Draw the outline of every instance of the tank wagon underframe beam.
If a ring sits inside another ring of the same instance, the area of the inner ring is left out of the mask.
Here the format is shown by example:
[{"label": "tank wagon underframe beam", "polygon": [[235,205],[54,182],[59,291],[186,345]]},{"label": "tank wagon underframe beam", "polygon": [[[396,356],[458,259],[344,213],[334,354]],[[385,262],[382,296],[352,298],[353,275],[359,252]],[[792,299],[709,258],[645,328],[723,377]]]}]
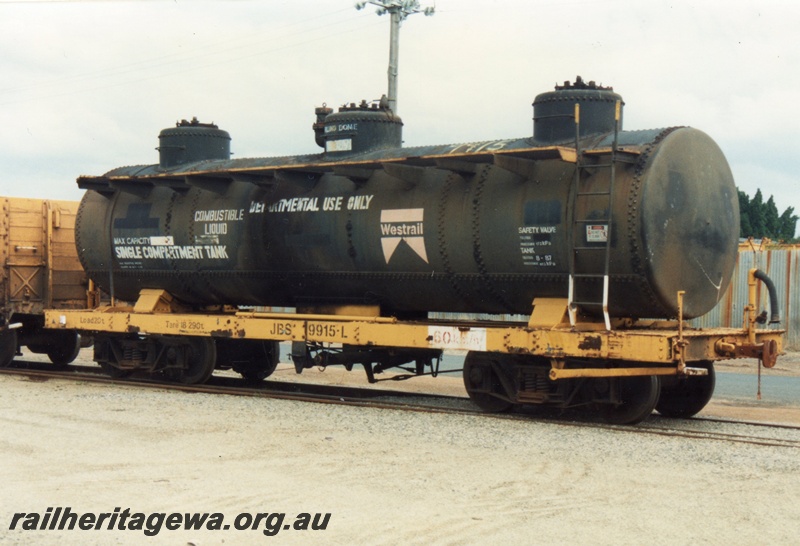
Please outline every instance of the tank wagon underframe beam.
[{"label": "tank wagon underframe beam", "polygon": [[[235,339],[284,341],[317,344],[337,344],[367,348],[394,348],[440,350],[460,350],[546,358],[551,362],[550,379],[555,380],[582,377],[623,377],[645,375],[703,375],[703,371],[692,367],[692,363],[725,359],[739,356],[764,357],[765,366],[771,367],[781,349],[781,330],[710,329],[694,330],[679,328],[676,322],[650,322],[610,331],[591,323],[573,329],[567,324],[544,326],[535,323],[542,317],[534,313],[530,323],[465,323],[445,321],[408,322],[392,318],[373,316],[242,312],[218,314],[169,312],[169,295],[161,291],[153,291],[141,297],[137,307],[104,307],[89,311],[65,310],[46,310],[46,327],[56,329],[72,329],[109,334],[208,337],[220,340]],[[540,305],[552,308],[560,304],[551,300]],[[143,301],[153,302],[142,312]],[[566,312],[566,300],[562,300],[562,313]]]}]

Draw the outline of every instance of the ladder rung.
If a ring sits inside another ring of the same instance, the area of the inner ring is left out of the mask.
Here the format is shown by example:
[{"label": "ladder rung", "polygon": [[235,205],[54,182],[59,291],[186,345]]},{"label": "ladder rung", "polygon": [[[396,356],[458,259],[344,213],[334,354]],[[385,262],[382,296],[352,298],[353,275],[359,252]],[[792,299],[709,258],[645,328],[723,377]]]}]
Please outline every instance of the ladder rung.
[{"label": "ladder rung", "polygon": [[574,301],[573,300],[572,305],[577,306],[596,306],[600,307],[604,306],[602,301],[592,302],[588,302]]},{"label": "ladder rung", "polygon": [[586,220],[578,219],[574,220],[574,223],[596,224],[608,223],[610,220],[610,218],[602,218],[598,219],[584,219]]},{"label": "ladder rung", "polygon": [[606,276],[603,274],[581,273],[579,274],[573,274],[572,277],[575,278],[602,278]]}]

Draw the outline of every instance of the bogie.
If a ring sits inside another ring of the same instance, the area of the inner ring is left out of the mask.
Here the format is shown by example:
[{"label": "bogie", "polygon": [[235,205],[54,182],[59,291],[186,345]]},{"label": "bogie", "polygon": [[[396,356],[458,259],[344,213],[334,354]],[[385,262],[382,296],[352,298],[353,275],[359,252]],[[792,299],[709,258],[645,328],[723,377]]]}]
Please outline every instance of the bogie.
[{"label": "bogie", "polygon": [[[463,375],[465,388],[471,399],[478,407],[487,412],[507,411],[516,405],[541,405],[563,410],[576,409],[586,412],[596,410],[608,422],[616,424],[633,424],[641,421],[651,414],[657,402],[660,391],[660,382],[658,376],[646,376],[595,378],[590,377],[552,381],[548,376],[550,365],[549,360],[538,357],[525,357],[470,351],[465,360]],[[601,363],[576,361],[572,364],[584,366]]]},{"label": "bogie", "polygon": [[105,371],[115,377],[124,377],[138,370],[149,372],[162,372],[170,379],[186,384],[194,384],[203,383],[209,379],[213,372],[217,359],[216,345],[211,337],[200,337],[152,336],[144,338],[136,337],[99,336],[95,340],[94,359]]}]

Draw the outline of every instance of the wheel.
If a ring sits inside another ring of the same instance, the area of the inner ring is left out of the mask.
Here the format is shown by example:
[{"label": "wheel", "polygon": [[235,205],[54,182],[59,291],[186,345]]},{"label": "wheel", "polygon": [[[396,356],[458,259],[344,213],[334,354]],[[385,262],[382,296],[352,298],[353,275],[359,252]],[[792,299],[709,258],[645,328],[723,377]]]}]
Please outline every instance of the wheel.
[{"label": "wheel", "polygon": [[6,367],[11,363],[17,351],[17,335],[15,330],[7,329],[0,332],[0,367]]},{"label": "wheel", "polygon": [[715,373],[712,361],[703,361],[692,365],[692,367],[702,367],[709,371],[706,376],[687,376],[671,378],[662,381],[662,386],[659,401],[655,408],[660,414],[667,417],[686,418],[694,416],[704,408],[711,398],[715,389]]},{"label": "wheel", "polygon": [[658,402],[660,391],[660,381],[658,376],[633,376],[617,378],[620,402],[616,404],[607,404],[603,410],[603,415],[606,421],[613,424],[635,424],[640,422],[650,415]]},{"label": "wheel", "polygon": [[497,374],[496,368],[502,367],[502,363],[499,358],[494,358],[486,353],[482,353],[470,351],[465,358],[463,370],[463,379],[466,390],[471,400],[483,411],[494,413],[508,411],[514,404],[491,393],[501,394],[506,392]]},{"label": "wheel", "polygon": [[80,337],[78,333],[74,331],[65,331],[54,334],[54,340],[52,344],[47,346],[46,353],[51,362],[58,366],[65,366],[74,361],[77,357],[81,348]]},{"label": "wheel", "polygon": [[271,375],[275,370],[279,362],[280,354],[280,344],[276,341],[248,340],[241,340],[237,349],[238,358],[233,363],[233,368],[236,372],[241,374],[246,380],[255,382],[262,381]]},{"label": "wheel", "polygon": [[250,352],[250,359],[238,362],[233,367],[235,371],[239,373],[248,381],[262,381],[271,375],[275,370],[279,362],[280,354],[280,347],[278,341],[262,341],[258,340],[247,343]]},{"label": "wheel", "polygon": [[211,376],[215,368],[216,360],[216,347],[213,339],[209,337],[186,337],[185,342],[184,349],[186,353],[186,361],[187,367],[181,369],[176,376],[177,381],[183,384],[200,384],[206,382]]}]

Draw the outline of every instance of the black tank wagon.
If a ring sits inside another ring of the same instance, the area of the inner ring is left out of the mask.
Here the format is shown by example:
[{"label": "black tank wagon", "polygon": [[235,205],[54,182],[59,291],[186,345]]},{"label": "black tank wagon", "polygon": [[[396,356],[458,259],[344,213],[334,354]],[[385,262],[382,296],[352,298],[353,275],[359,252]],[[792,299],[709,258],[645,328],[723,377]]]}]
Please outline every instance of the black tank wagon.
[{"label": "black tank wagon", "polygon": [[[529,314],[534,297],[567,297],[571,252],[575,253],[574,273],[603,273],[606,241],[610,236],[609,309],[612,317],[676,318],[675,292],[685,289],[684,316],[693,318],[710,310],[729,281],[737,253],[738,200],[731,172],[721,151],[708,136],[692,128],[618,132],[614,193],[607,196],[611,172],[599,164],[610,162],[614,133],[614,108],[621,97],[609,89],[577,83],[538,96],[534,105],[535,130],[532,137],[462,145],[399,148],[402,121],[385,108],[350,105],[333,114],[318,110],[317,139],[327,150],[317,155],[260,159],[229,159],[229,136],[224,130],[191,122],[161,132],[160,164],[116,169],[101,177],[80,178],[80,186],[88,190],[80,206],[76,233],[80,257],[86,271],[97,284],[122,299],[135,300],[141,288],[163,288],[185,303],[308,306],[336,304],[376,304],[386,313],[413,315],[430,311]],[[561,147],[575,145],[574,104],[580,104],[580,166]]]},{"label": "black tank wagon", "polygon": [[[316,364],[363,364],[369,373],[416,360],[418,373],[444,348],[470,349],[463,376],[469,394],[484,409],[502,410],[516,403],[547,403],[563,407],[599,404],[618,409],[615,421],[643,419],[661,399],[660,411],[685,416],[699,411],[712,394],[714,359],[752,354],[774,364],[780,333],[747,331],[693,334],[700,342],[689,344],[681,320],[709,312],[727,286],[737,257],[738,196],[727,160],[710,136],[689,127],[622,131],[622,98],[612,89],[577,80],[535,97],[533,134],[529,137],[464,144],[402,148],[402,121],[383,103],[317,108],[313,129],[322,153],[290,157],[230,159],[230,135],[215,125],[186,120],[160,133],[159,164],[117,168],[101,176],[80,176],[77,184],[87,191],[79,208],[75,231],[78,254],[88,277],[115,299],[137,302],[123,329],[105,316],[95,319],[96,358],[111,370],[178,368],[184,381],[204,380],[224,358],[213,344],[164,335],[210,336],[240,355],[252,350],[272,362],[275,348],[257,340],[291,340],[297,370]],[[170,328],[137,312],[221,313],[225,306],[291,306],[299,312],[286,318],[238,314],[223,327],[213,328],[214,314],[193,321],[194,331],[173,320]],[[528,323],[486,328],[475,322],[437,326],[427,318],[430,311],[530,315]],[[51,325],[64,327],[81,318],[68,313],[50,318]],[[251,362],[250,375],[267,376],[275,362],[261,369]],[[684,382],[690,382],[690,402],[682,401]],[[669,325],[641,319],[679,319]],[[162,336],[144,341],[144,331]]]}]

